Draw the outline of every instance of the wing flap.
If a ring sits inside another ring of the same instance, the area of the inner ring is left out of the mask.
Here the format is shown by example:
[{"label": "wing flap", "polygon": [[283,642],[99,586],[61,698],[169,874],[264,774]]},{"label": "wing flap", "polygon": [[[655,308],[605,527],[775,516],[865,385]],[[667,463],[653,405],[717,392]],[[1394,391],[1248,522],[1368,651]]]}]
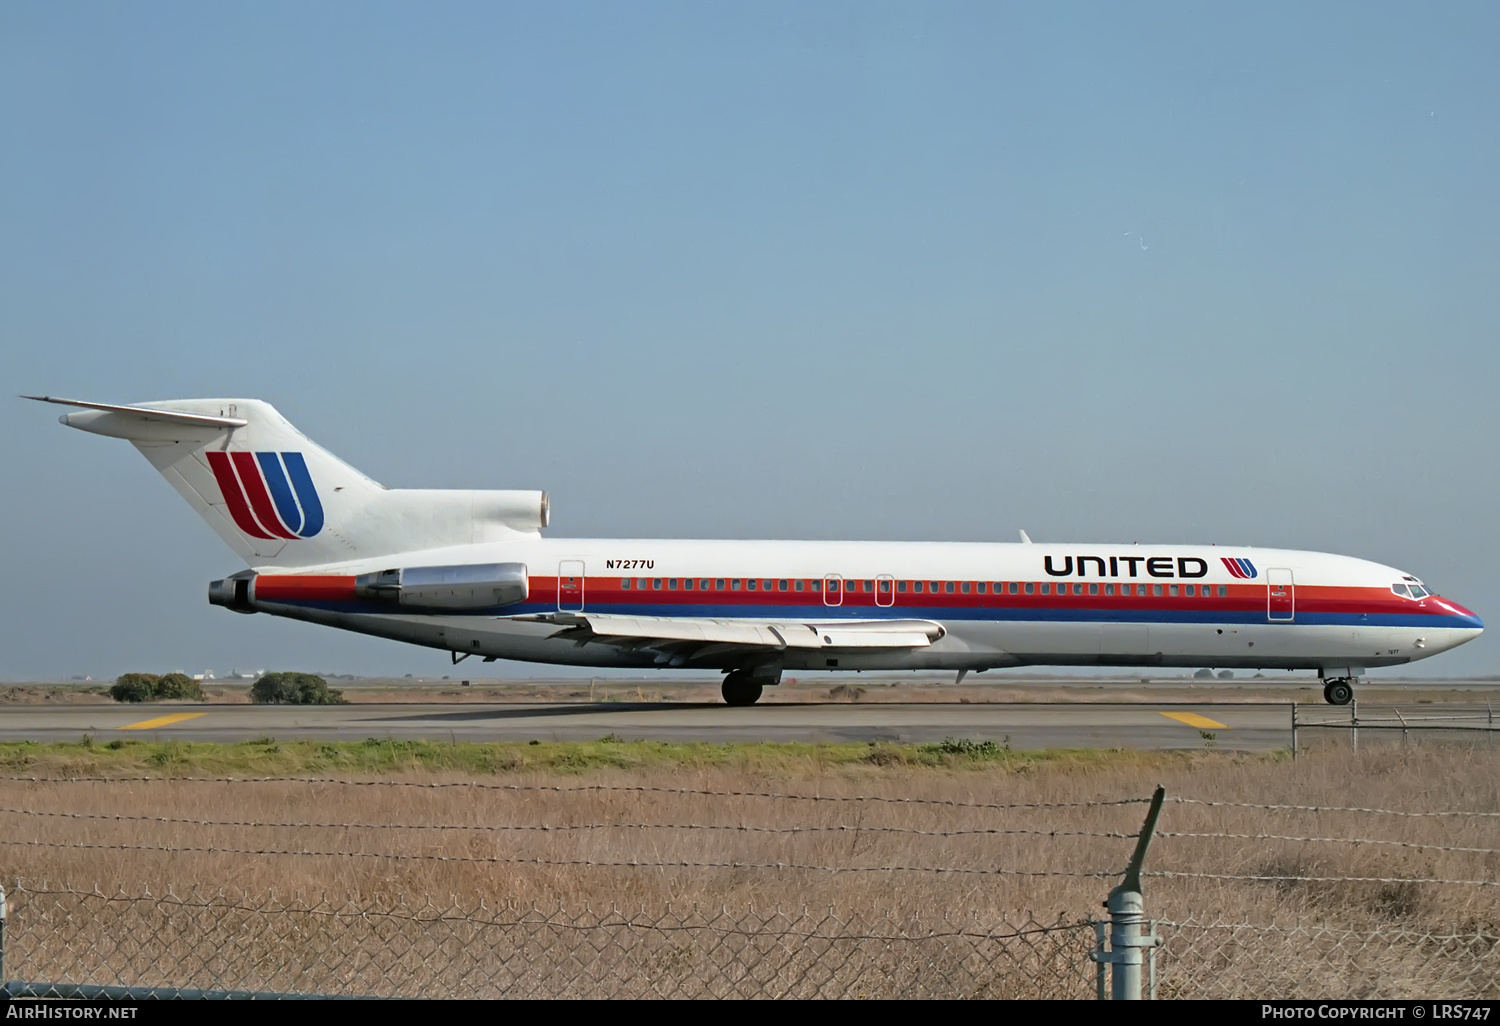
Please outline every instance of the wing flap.
[{"label": "wing flap", "polygon": [[729,620],[702,618],[633,616],[585,613],[544,614],[520,619],[535,619],[556,624],[568,631],[584,631],[595,640],[683,642],[777,649],[849,649],[926,647],[945,633],[943,627],[930,621],[914,620],[803,622]]}]

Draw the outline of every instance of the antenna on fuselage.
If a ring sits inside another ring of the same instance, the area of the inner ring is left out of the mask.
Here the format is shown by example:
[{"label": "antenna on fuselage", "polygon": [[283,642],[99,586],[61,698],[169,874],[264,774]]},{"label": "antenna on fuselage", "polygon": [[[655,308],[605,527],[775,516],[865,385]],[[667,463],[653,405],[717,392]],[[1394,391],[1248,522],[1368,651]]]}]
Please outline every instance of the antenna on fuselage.
[{"label": "antenna on fuselage", "polygon": [[1022,543],[1028,545],[1033,544],[1032,540],[1023,528],[1019,532]]}]

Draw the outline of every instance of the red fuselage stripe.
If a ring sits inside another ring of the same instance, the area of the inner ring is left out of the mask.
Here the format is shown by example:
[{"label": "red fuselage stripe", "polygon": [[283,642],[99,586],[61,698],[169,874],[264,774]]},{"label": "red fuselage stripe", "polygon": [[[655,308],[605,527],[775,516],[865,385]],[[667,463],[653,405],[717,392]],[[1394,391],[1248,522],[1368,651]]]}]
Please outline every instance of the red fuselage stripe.
[{"label": "red fuselage stripe", "polygon": [[[1081,609],[1149,611],[1207,609],[1229,612],[1266,611],[1268,592],[1264,584],[1225,585],[1227,595],[1217,595],[1218,585],[1198,585],[1214,592],[1200,595],[1139,595],[1071,594],[1040,594],[1039,585],[1033,594],[988,591],[985,595],[972,591],[912,593],[908,581],[908,591],[895,594],[891,605],[876,602],[894,596],[856,589],[837,593],[841,601],[828,606],[830,610],[857,608],[881,609],[918,607],[940,613],[942,609]],[[806,587],[799,593],[790,579],[788,591],[704,589],[695,587],[703,578],[693,578],[695,589],[620,588],[618,577],[585,579],[581,590],[574,585],[565,590],[565,601],[576,603],[580,597],[589,605],[700,606],[706,615],[723,606],[819,606],[823,595]],[[1301,585],[1296,589],[1296,612],[1389,615],[1473,615],[1439,598],[1419,602],[1399,597],[1382,588]],[[269,601],[355,601],[355,577],[338,575],[260,575],[256,580],[256,598]],[[530,577],[530,604],[549,604],[556,599],[559,580],[555,577]]]}]

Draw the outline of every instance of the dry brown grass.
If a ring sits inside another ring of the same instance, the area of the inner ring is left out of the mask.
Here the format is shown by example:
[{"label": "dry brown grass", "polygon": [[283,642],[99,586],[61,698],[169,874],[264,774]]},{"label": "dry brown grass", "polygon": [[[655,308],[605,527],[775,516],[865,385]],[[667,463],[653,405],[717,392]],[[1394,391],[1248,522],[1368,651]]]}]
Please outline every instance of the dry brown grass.
[{"label": "dry brown grass", "polygon": [[[903,923],[972,915],[982,922],[1089,918],[1117,879],[1086,877],[1123,868],[1144,814],[1144,805],[984,809],[976,804],[1059,804],[1145,798],[1159,781],[1169,795],[1146,870],[1238,876],[1493,880],[1500,878],[1500,816],[1408,817],[1330,810],[1349,807],[1418,812],[1500,812],[1500,759],[1490,749],[1447,745],[1365,747],[1357,756],[1331,743],[1298,759],[1216,753],[921,766],[899,759],[828,765],[806,760],[773,770],[702,766],[471,775],[409,771],[381,776],[379,786],[293,782],[0,782],[0,864],[5,878],[80,888],[233,891],[250,895],[317,896],[379,904],[397,899],[582,908],[829,908],[868,918],[890,914]],[[1269,924],[1319,923],[1342,930],[1500,933],[1500,887],[1434,883],[1148,878],[1144,888],[1149,915],[1168,919]],[[1412,948],[1383,973],[1405,973],[1409,992],[1431,959]],[[746,794],[692,795],[681,790],[889,799],[893,801],[811,801]],[[1256,805],[1318,806],[1321,812],[1176,803],[1173,798]],[[1336,992],[1347,969],[1329,969],[1313,990]],[[216,820],[216,825],[71,816]],[[472,782],[488,785],[435,788],[393,785]],[[990,831],[952,837],[912,832]],[[1264,834],[1331,840],[1275,840]],[[180,851],[129,850],[129,844]]]},{"label": "dry brown grass", "polygon": [[[1170,799],[1428,811],[1500,811],[1499,759],[1487,749],[1432,745],[1407,751],[1391,747],[1353,756],[1332,746],[1299,759],[1221,754],[985,765],[951,769],[876,764],[792,767],[775,774],[731,768],[663,766],[639,771],[495,774],[480,783],[570,788],[552,791],[242,782],[0,783],[0,806],[32,814],[3,813],[3,840],[65,846],[0,845],[5,877],[33,880],[320,891],[369,895],[394,893],[549,901],[800,903],[932,913],[956,909],[1089,915],[1111,883],[1075,876],[1013,876],[991,870],[1038,874],[1108,872],[1122,869],[1133,843],[1126,837],[1073,836],[1079,833],[1136,833],[1142,806],[993,810],[945,804],[811,801],[593,789],[593,785],[927,800],[942,803],[1070,803],[1146,796],[1161,781],[1170,797],[1159,828],[1165,833],[1264,834],[1500,849],[1500,817],[1383,817],[1360,813],[1275,811],[1172,803]],[[1320,914],[1497,926],[1500,888],[1157,879],[1146,883],[1151,910],[1164,915]],[[1147,870],[1241,875],[1496,879],[1500,856],[1386,844],[1166,837],[1154,842]],[[553,862],[767,863],[869,870],[900,866],[972,870],[965,873],[726,868],[632,868],[467,861],[463,859],[538,859]],[[299,825],[241,826],[42,816],[42,812]],[[423,856],[405,859],[237,854],[302,850]],[[454,774],[407,772],[377,778],[389,782],[461,782]],[[1057,832],[923,836],[913,830]],[[113,844],[195,849],[175,852],[109,850]],[[637,829],[625,824],[716,827],[729,829]]]}]

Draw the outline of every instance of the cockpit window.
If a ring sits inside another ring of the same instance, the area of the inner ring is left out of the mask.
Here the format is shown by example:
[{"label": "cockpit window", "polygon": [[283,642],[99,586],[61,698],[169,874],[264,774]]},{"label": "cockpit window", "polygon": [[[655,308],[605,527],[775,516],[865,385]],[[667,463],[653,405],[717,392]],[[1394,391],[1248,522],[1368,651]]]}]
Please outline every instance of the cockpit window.
[{"label": "cockpit window", "polygon": [[1415,599],[1421,599],[1433,594],[1421,584],[1413,582],[1409,584],[1392,584],[1392,591],[1398,595]]},{"label": "cockpit window", "polygon": [[1406,584],[1398,584],[1391,585],[1391,590],[1397,595],[1404,597],[1409,597],[1409,592]]},{"label": "cockpit window", "polygon": [[1431,594],[1425,587],[1419,584],[1412,584],[1409,586],[1412,598],[1423,598]]}]

